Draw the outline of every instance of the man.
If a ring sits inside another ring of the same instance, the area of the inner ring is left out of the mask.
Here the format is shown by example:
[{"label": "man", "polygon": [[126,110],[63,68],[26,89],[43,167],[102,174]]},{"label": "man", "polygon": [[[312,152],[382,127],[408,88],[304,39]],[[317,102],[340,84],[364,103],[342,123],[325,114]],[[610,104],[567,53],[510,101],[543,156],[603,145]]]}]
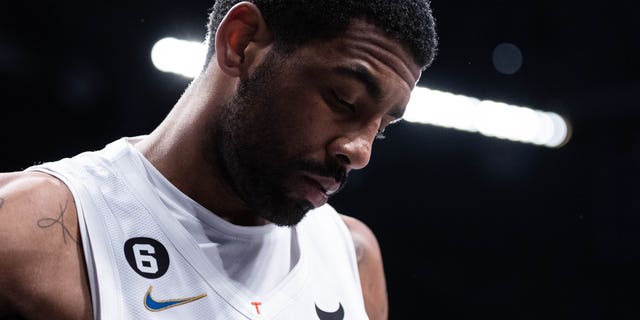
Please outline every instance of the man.
[{"label": "man", "polygon": [[120,139],[95,152],[0,175],[0,314],[32,319],[387,319],[387,300],[381,254],[374,235],[361,221],[338,214],[325,202],[344,185],[349,172],[367,166],[375,137],[400,118],[421,72],[432,62],[436,46],[434,24],[428,1],[346,0],[325,1],[259,0],[248,2],[221,0],[215,3],[210,19],[208,39],[210,48],[206,65],[162,123],[149,135]]}]

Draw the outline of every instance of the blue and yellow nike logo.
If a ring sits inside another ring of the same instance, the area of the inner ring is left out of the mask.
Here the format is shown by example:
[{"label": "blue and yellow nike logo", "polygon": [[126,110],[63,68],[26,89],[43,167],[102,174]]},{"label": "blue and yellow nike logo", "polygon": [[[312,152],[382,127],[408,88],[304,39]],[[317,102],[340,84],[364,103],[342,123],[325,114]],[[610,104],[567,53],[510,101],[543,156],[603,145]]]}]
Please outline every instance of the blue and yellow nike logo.
[{"label": "blue and yellow nike logo", "polygon": [[197,296],[186,298],[181,299],[159,300],[154,300],[151,295],[151,293],[153,286],[150,286],[146,293],[144,297],[144,304],[146,308],[150,311],[155,312],[161,311],[188,303],[198,300],[207,296],[206,294],[202,294]]}]

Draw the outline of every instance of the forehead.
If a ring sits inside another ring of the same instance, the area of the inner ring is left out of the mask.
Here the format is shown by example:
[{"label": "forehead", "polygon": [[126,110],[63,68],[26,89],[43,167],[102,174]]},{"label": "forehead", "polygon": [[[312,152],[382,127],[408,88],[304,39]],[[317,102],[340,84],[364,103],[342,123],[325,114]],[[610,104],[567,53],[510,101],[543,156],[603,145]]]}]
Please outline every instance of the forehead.
[{"label": "forehead", "polygon": [[409,89],[413,89],[421,74],[421,68],[415,62],[408,50],[397,41],[389,37],[377,27],[362,20],[355,19],[349,26],[344,33],[337,37],[327,41],[312,42],[304,46],[309,50],[313,50],[313,55],[319,62],[329,66],[339,64],[349,64],[361,66],[384,77],[392,77],[401,79]]}]

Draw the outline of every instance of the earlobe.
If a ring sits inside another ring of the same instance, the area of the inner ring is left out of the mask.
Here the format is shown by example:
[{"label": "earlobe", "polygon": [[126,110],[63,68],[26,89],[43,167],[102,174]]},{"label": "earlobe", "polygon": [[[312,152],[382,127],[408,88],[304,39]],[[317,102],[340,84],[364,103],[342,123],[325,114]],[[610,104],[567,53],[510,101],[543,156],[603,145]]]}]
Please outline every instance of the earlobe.
[{"label": "earlobe", "polygon": [[232,7],[220,24],[217,30],[215,40],[215,49],[217,62],[223,72],[233,77],[241,76],[255,60],[255,53],[254,47],[262,48],[271,43],[271,35],[262,16],[260,11],[254,4],[247,2],[242,2]]}]

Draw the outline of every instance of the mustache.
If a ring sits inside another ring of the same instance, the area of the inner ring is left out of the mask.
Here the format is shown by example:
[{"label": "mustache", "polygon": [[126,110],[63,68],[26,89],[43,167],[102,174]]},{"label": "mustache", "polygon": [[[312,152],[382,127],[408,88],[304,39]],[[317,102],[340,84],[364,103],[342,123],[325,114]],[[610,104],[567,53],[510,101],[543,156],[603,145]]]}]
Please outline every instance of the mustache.
[{"label": "mustache", "polygon": [[346,168],[335,159],[328,158],[322,163],[306,160],[302,160],[297,163],[295,169],[308,172],[314,174],[321,176],[330,177],[334,178],[340,185],[340,189],[342,189],[346,183],[348,176]]}]

